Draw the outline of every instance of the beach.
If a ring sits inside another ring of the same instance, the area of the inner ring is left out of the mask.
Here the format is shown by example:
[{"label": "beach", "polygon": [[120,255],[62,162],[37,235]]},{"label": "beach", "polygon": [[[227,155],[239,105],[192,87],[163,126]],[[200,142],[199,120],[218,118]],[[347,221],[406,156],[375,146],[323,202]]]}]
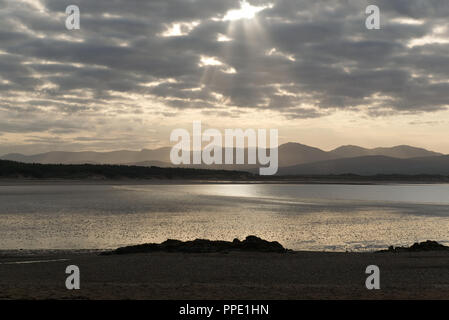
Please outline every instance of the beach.
[{"label": "beach", "polygon": [[[0,299],[98,299],[215,300],[380,299],[449,299],[449,252],[375,252],[391,246],[407,246],[430,239],[447,246],[449,186],[443,184],[421,185],[393,185],[213,184],[86,184],[50,182],[46,184],[21,184],[0,186],[0,209],[2,221],[0,227]],[[120,247],[149,243],[161,243],[169,239],[188,241],[200,238],[225,241],[242,240],[250,234],[269,241],[276,241],[289,250],[281,253],[254,251],[226,250],[214,253],[160,252],[100,255]],[[368,290],[365,285],[366,269],[370,264],[380,267],[380,290]],[[68,290],[65,285],[69,264],[80,268],[81,290]]]},{"label": "beach", "polygon": [[[151,299],[162,300],[185,299],[248,299],[253,300],[296,299],[449,299],[449,252],[379,253],[292,252],[282,253],[237,252],[223,253],[148,253],[104,256],[95,251],[55,251],[0,251],[0,299]],[[65,270],[68,265],[76,265],[80,268],[81,290],[67,290],[65,286],[66,277]],[[367,265],[377,265],[380,269],[381,290],[366,290],[365,281],[368,276],[365,272]]]}]

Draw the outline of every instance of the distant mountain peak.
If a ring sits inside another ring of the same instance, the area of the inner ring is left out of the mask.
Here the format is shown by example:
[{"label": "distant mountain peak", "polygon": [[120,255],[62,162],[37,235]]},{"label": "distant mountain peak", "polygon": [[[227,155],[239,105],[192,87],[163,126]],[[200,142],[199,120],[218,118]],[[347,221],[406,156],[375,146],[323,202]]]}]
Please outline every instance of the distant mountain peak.
[{"label": "distant mountain peak", "polygon": [[403,159],[412,158],[425,157],[440,156],[443,154],[424,149],[411,146],[407,145],[400,145],[392,147],[382,147],[374,148],[370,149],[352,145],[348,145],[346,146],[342,146],[331,151],[330,152],[338,158],[358,157],[363,156],[370,156],[381,155],[390,157],[395,158],[399,158]]},{"label": "distant mountain peak", "polygon": [[[279,146],[279,167],[286,167],[329,160],[352,158],[371,156],[381,156],[400,159],[421,158],[440,156],[443,154],[407,145],[400,145],[393,147],[386,147],[369,149],[354,145],[344,145],[330,151],[324,151],[318,148],[295,142],[289,142]],[[85,151],[79,152],[55,151],[32,155],[25,155],[17,153],[11,153],[0,157],[0,159],[29,163],[60,164],[75,164],[86,163],[109,164],[118,164],[141,163],[147,162],[152,163],[162,163],[171,164],[170,155],[171,147],[162,147],[157,149],[143,149],[139,151],[122,150],[106,152]]]}]

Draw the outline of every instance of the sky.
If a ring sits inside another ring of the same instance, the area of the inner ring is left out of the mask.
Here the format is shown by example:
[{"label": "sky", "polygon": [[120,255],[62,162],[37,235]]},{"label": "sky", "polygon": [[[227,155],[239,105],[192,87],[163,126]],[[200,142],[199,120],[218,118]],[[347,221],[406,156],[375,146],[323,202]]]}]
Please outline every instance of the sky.
[{"label": "sky", "polygon": [[[347,144],[373,147],[409,144],[449,154],[449,1],[443,0],[258,0],[243,2],[236,0],[25,0],[0,0],[0,154],[15,152],[28,154],[57,150],[77,151],[92,150],[151,149],[170,145],[170,132],[177,127],[191,130],[192,121],[202,121],[203,128],[275,128],[279,130],[279,143],[298,142],[328,150]],[[81,29],[67,31],[65,10],[68,5],[78,5],[81,13]],[[381,30],[368,30],[365,25],[367,5],[378,5],[381,15]]]}]

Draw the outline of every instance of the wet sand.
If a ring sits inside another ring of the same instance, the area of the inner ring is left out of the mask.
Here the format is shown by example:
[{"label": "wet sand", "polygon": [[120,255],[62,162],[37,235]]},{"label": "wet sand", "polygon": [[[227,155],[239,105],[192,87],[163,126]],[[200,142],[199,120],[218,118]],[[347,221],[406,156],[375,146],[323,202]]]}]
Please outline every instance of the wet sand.
[{"label": "wet sand", "polygon": [[[205,254],[161,253],[99,256],[98,252],[72,251],[30,251],[2,251],[0,255],[0,299],[206,299],[390,299],[449,299],[449,252],[394,253],[344,253],[296,252],[283,254],[269,253],[244,253],[240,252]],[[68,291],[65,287],[65,268],[69,265],[78,265],[81,273],[81,290]],[[381,273],[381,289],[369,291],[365,288],[366,267],[373,264],[379,266]]]}]

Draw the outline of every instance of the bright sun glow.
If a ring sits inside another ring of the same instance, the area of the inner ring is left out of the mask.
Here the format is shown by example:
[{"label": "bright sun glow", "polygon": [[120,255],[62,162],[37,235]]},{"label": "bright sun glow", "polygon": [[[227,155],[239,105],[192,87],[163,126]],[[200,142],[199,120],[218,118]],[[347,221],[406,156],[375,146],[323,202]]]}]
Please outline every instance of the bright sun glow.
[{"label": "bright sun glow", "polygon": [[265,9],[266,8],[265,6],[259,7],[253,6],[249,4],[249,3],[245,1],[241,1],[240,4],[240,8],[241,9],[231,10],[224,16],[223,21],[231,21],[243,19],[253,19],[257,13]]}]

